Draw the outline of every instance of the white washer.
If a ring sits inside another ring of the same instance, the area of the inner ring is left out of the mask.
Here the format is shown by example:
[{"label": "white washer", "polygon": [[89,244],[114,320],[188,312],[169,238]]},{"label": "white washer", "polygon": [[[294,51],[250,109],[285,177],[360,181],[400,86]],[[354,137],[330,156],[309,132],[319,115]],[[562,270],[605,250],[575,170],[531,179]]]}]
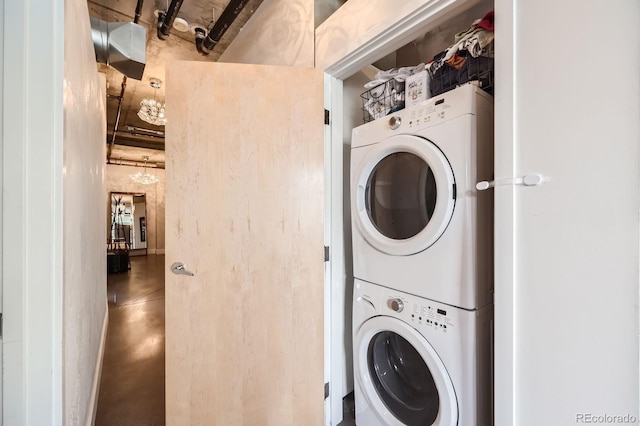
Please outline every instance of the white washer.
[{"label": "white washer", "polygon": [[466,309],[475,309],[492,303],[493,267],[492,245],[493,223],[493,191],[478,193],[475,186],[478,181],[491,180],[493,176],[493,102],[492,97],[471,83],[403,110],[353,129],[351,157],[351,203],[353,235],[354,276],[363,280]]},{"label": "white washer", "polygon": [[492,331],[492,304],[478,311],[468,311],[420,298],[395,290],[356,280],[354,292],[354,391],[357,426],[429,426],[489,426],[492,422]]}]

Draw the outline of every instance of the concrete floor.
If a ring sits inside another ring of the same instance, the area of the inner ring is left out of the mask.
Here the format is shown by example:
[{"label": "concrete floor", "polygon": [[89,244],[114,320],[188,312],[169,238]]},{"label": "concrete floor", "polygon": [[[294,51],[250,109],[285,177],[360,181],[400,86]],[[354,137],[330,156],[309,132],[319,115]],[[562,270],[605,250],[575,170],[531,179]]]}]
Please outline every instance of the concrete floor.
[{"label": "concrete floor", "polygon": [[109,309],[109,320],[95,426],[165,425],[164,365],[165,361],[165,314],[164,255],[131,256],[131,268],[129,272],[108,275],[107,290]]}]

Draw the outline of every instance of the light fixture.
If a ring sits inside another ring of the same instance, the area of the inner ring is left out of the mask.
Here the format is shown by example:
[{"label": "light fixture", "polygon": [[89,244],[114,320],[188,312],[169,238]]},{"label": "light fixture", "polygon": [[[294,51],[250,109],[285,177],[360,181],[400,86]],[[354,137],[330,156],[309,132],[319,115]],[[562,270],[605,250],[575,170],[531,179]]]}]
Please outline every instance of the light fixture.
[{"label": "light fixture", "polygon": [[151,174],[146,172],[146,165],[149,158],[148,156],[143,157],[144,161],[144,172],[138,172],[134,174],[128,175],[132,180],[138,183],[146,185],[151,184],[157,183],[159,179],[158,176]]},{"label": "light fixture", "polygon": [[174,29],[181,32],[185,32],[189,31],[190,27],[189,23],[183,18],[178,17],[174,19],[173,26]]},{"label": "light fixture", "polygon": [[154,99],[149,99],[145,98],[140,103],[140,109],[137,114],[139,118],[148,123],[159,126],[163,126],[166,124],[165,111],[165,103],[156,100],[156,92],[161,86],[161,81],[152,77],[150,80],[150,84],[154,91]]}]

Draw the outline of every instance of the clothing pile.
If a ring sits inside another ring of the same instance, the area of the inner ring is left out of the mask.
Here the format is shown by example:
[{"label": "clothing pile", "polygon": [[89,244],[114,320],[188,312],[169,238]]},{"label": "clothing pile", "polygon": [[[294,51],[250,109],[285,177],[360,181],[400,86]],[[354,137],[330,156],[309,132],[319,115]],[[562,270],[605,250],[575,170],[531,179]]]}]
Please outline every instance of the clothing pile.
[{"label": "clothing pile", "polygon": [[479,86],[492,94],[494,61],[494,12],[490,11],[481,19],[475,20],[468,29],[455,35],[455,42],[447,49],[437,54],[426,67],[430,78],[430,88],[432,97],[438,95],[470,81],[478,81]]},{"label": "clothing pile", "polygon": [[385,71],[380,71],[375,75],[375,79],[364,85],[366,92],[362,94],[363,102],[363,109],[371,117],[365,117],[365,122],[370,121],[366,118],[375,119],[388,115],[390,113],[404,108],[405,94],[405,81],[408,77],[424,70],[426,65],[422,63],[416,66],[395,68]]}]

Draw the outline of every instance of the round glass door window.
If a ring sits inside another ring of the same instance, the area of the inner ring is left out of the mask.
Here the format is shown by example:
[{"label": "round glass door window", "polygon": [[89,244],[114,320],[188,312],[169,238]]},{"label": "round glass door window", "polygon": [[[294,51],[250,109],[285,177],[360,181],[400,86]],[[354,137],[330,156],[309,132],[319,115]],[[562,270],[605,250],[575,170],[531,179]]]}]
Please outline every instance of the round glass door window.
[{"label": "round glass door window", "polygon": [[375,248],[390,255],[413,255],[426,249],[436,242],[446,229],[453,215],[456,195],[455,180],[451,166],[441,150],[433,143],[426,139],[411,135],[396,135],[372,147],[359,162],[359,167],[354,169],[353,194],[353,213],[362,236]]},{"label": "round glass door window", "polygon": [[432,425],[437,418],[440,406],[438,391],[433,377],[423,358],[411,344],[401,336],[391,331],[378,332],[371,340],[368,349],[368,360],[369,372],[378,395],[389,411],[393,413],[400,421],[409,426],[419,426]]},{"label": "round glass door window", "polygon": [[421,232],[428,224],[434,213],[437,200],[437,191],[435,178],[432,169],[424,159],[410,152],[397,152],[384,157],[374,168],[370,176],[365,189],[365,202],[370,221],[381,234],[388,238],[396,240],[402,240],[410,238]]}]

